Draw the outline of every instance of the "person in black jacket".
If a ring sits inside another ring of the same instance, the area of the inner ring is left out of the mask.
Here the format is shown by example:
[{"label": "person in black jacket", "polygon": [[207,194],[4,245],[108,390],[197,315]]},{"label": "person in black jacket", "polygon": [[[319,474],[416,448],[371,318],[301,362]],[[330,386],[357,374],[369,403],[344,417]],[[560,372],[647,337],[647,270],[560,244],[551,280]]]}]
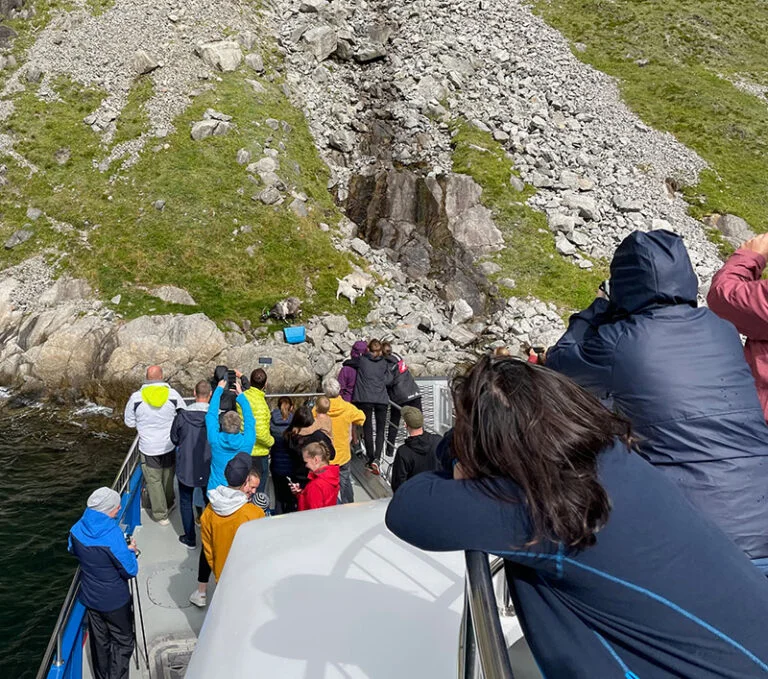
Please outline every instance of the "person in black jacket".
[{"label": "person in black jacket", "polygon": [[419,473],[437,470],[436,448],[443,438],[439,435],[423,432],[423,413],[415,407],[407,406],[402,409],[401,414],[406,426],[408,436],[403,444],[397,449],[393,464],[390,485],[395,492],[401,484]]},{"label": "person in black jacket", "polygon": [[274,443],[270,451],[270,473],[273,484],[275,496],[275,510],[276,514],[288,513],[297,509],[296,498],[290,490],[287,478],[293,473],[294,464],[285,435],[286,431],[291,424],[294,416],[294,406],[291,397],[284,396],[279,398],[277,408],[272,410],[270,422],[270,432],[273,437]]},{"label": "person in black jacket", "polygon": [[[393,376],[390,363],[382,355],[382,343],[377,339],[372,339],[368,344],[368,352],[355,359],[350,359],[343,364],[357,369],[357,376],[352,401],[365,414],[366,418],[363,429],[367,460],[366,468],[377,476],[380,472],[378,464],[384,445],[389,397],[387,388],[392,382]],[[375,420],[375,444],[374,441],[374,416]]]},{"label": "person in black jacket", "polygon": [[566,334],[546,352],[546,366],[566,375],[601,399],[612,400],[613,407],[630,419],[639,438],[638,449],[641,455],[675,483],[692,503],[712,520],[768,574],[768,430],[752,374],[745,360],[737,329],[697,303],[698,281],[682,239],[670,231],[633,232],[618,247],[610,266],[611,277],[607,295],[602,290],[589,308],[571,317]]},{"label": "person in black jacket", "polygon": [[[311,408],[303,404],[296,409],[291,422],[284,434],[284,438],[287,444],[287,451],[290,457],[292,468],[289,474],[279,479],[273,479],[277,498],[283,506],[283,513],[287,513],[297,511],[298,505],[296,500],[287,484],[294,483],[303,488],[309,483],[308,470],[304,461],[302,451],[304,447],[310,443],[316,442],[323,443],[330,452],[330,459],[334,460],[336,452],[332,441],[315,420]],[[293,502],[287,497],[286,491],[292,496]]]},{"label": "person in black jacket", "polygon": [[185,410],[179,411],[173,422],[170,434],[171,440],[176,446],[176,473],[179,490],[179,505],[184,533],[179,537],[179,541],[190,549],[194,549],[196,545],[193,499],[195,488],[202,488],[204,494],[208,483],[211,461],[211,450],[207,438],[205,419],[211,394],[210,384],[202,379],[194,388],[195,402]]},{"label": "person in black jacket", "polygon": [[95,679],[128,679],[134,644],[132,604],[128,581],[138,574],[138,566],[135,541],[127,543],[116,519],[121,505],[120,495],[113,489],[102,487],[93,492],[87,500],[87,507],[81,518],[69,531],[68,549],[80,562],[80,584],[78,599],[86,607],[93,674]]},{"label": "person in black jacket", "polygon": [[392,382],[387,388],[390,401],[400,407],[390,407],[389,418],[389,426],[387,436],[388,453],[393,454],[401,417],[401,410],[408,405],[422,412],[422,402],[420,390],[408,366],[402,356],[392,351],[392,345],[388,342],[382,342],[382,354],[390,363],[393,376]]},{"label": "person in black jacket", "polygon": [[748,679],[768,676],[768,635],[764,634],[768,610],[768,587],[762,574],[716,526],[693,507],[667,477],[632,451],[632,431],[628,421],[608,411],[592,396],[559,373],[512,358],[485,357],[465,376],[452,384],[456,415],[448,471],[419,474],[399,487],[386,510],[386,525],[396,536],[426,551],[476,550],[504,558],[504,572],[520,623],[542,675],[550,679]]}]

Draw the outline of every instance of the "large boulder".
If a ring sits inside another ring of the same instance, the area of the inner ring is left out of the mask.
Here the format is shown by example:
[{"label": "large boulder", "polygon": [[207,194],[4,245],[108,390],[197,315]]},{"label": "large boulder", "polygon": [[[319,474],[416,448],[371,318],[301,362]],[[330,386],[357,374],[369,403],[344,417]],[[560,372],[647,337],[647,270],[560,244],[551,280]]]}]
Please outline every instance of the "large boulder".
[{"label": "large boulder", "polygon": [[234,41],[225,40],[212,42],[202,43],[196,47],[195,52],[206,64],[223,72],[235,71],[240,64],[243,58],[242,52],[239,44]]},{"label": "large boulder", "polygon": [[13,302],[13,295],[16,290],[21,284],[19,281],[13,278],[0,279],[0,338],[5,338],[9,336],[21,319],[21,313],[15,309]]},{"label": "large boulder", "polygon": [[318,61],[323,61],[329,57],[337,49],[338,41],[338,37],[336,31],[329,26],[318,26],[305,32],[302,37],[306,44],[309,51],[315,56]]},{"label": "large boulder", "polygon": [[504,243],[503,236],[493,221],[491,212],[480,203],[482,189],[470,176],[457,174],[449,176],[444,186],[445,198],[445,212],[448,219],[448,227],[457,242],[474,254],[484,254],[496,251],[502,248]]},{"label": "large boulder", "polygon": [[719,229],[725,239],[732,245],[737,248],[746,241],[755,237],[755,234],[745,220],[735,215],[729,214],[723,215],[712,215],[704,221],[709,225]]},{"label": "large boulder", "polygon": [[125,382],[139,384],[144,377],[147,366],[157,364],[163,367],[166,378],[186,389],[191,389],[201,378],[210,377],[214,360],[226,347],[225,337],[213,321],[203,314],[182,315],[142,316],[127,323],[118,330],[116,337],[117,345],[104,368],[104,381],[109,382]]},{"label": "large boulder", "polygon": [[[267,373],[268,377],[266,388],[267,393],[297,393],[317,390],[318,384],[317,376],[306,355],[297,349],[288,346],[266,345],[255,343],[250,343],[243,346],[229,348],[220,358],[219,362],[247,374],[257,367],[263,367]],[[272,358],[272,364],[259,364],[259,358]]]},{"label": "large boulder", "polygon": [[43,343],[29,349],[26,353],[26,360],[33,365],[33,373],[49,388],[65,387],[82,388],[92,381],[99,371],[105,356],[109,353],[113,343],[112,325],[103,319],[96,316],[85,316],[59,328]]},{"label": "large boulder", "polygon": [[86,280],[73,278],[67,275],[64,275],[56,281],[52,287],[42,294],[39,301],[43,306],[55,306],[66,302],[89,299],[93,296],[92,288]]}]

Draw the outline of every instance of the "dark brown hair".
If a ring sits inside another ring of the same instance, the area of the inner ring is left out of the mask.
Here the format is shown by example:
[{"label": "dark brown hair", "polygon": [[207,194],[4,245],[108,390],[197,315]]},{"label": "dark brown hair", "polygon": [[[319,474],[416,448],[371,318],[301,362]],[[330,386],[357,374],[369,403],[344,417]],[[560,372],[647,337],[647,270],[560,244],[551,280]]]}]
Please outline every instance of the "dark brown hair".
[{"label": "dark brown hair", "polygon": [[267,380],[267,375],[265,370],[261,368],[257,368],[252,371],[250,377],[250,382],[252,386],[258,389],[263,389],[266,384]]},{"label": "dark brown hair", "polygon": [[377,339],[371,339],[368,343],[368,352],[373,353],[380,352],[382,349],[382,343]]},{"label": "dark brown hair", "polygon": [[[483,481],[484,490],[501,501],[525,502],[531,521],[532,532],[529,545],[547,539],[575,548],[589,547],[595,543],[595,534],[607,521],[610,511],[609,497],[597,478],[597,455],[619,439],[629,446],[631,442],[630,422],[606,410],[600,402],[569,379],[553,371],[512,358],[485,356],[464,375],[453,380],[452,387],[456,416],[452,447],[466,477]],[[522,497],[504,491],[501,485],[492,481],[495,476],[511,479],[521,488]]]},{"label": "dark brown hair", "polygon": [[291,423],[284,433],[284,438],[290,442],[296,441],[299,431],[314,424],[314,417],[310,408],[306,405],[302,405],[296,409]]}]

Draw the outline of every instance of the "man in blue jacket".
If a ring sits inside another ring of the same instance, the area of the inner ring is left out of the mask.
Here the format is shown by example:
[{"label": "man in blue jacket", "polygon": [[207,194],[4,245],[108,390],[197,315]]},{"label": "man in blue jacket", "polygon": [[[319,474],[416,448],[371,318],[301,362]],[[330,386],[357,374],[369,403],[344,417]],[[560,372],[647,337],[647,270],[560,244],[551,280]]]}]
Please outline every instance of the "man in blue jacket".
[{"label": "man in blue jacket", "polygon": [[619,246],[611,263],[610,297],[598,297],[589,308],[571,317],[567,332],[547,354],[547,367],[561,372],[603,399],[612,399],[614,408],[629,418],[639,439],[638,450],[645,458],[669,477],[698,509],[709,516],[760,568],[768,568],[768,429],[736,328],[710,311],[697,306],[697,279],[681,237],[668,231],[633,232]]},{"label": "man in blue jacket", "polygon": [[91,493],[84,514],[70,531],[68,549],[80,560],[81,582],[78,597],[87,610],[92,667],[95,679],[128,679],[130,662],[134,646],[134,638],[131,599],[128,581],[137,575],[138,567],[134,541],[127,545],[116,518],[120,508],[120,496],[116,491],[103,487]]}]

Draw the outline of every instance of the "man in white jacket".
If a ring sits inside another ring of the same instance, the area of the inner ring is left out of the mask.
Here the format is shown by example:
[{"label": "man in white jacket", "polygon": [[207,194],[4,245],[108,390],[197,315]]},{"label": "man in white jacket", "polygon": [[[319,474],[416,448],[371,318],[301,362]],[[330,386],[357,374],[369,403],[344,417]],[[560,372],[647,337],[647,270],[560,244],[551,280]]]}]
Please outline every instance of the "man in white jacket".
[{"label": "man in white jacket", "polygon": [[124,419],[126,426],[137,429],[139,440],[138,445],[144,477],[149,496],[153,518],[161,525],[167,525],[169,511],[175,501],[173,483],[175,471],[175,447],[170,438],[170,430],[177,411],[186,407],[183,398],[163,380],[163,372],[161,366],[150,366],[147,370],[145,383],[140,390],[133,393],[125,408]]}]

